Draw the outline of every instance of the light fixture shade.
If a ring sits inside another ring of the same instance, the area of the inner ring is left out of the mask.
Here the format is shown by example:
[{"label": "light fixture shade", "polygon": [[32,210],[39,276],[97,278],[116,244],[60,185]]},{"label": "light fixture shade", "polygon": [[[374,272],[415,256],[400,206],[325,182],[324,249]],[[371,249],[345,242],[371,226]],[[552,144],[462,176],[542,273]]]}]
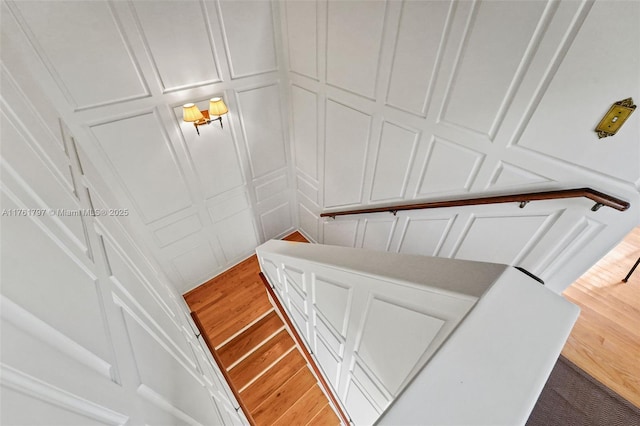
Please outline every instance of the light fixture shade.
[{"label": "light fixture shade", "polygon": [[194,103],[190,103],[183,105],[183,120],[186,122],[197,122],[203,120],[204,118],[202,114],[198,108]]},{"label": "light fixture shade", "polygon": [[219,98],[214,98],[210,99],[209,112],[210,116],[220,116],[226,114],[228,111],[227,107],[222,99],[222,98],[217,97]]}]

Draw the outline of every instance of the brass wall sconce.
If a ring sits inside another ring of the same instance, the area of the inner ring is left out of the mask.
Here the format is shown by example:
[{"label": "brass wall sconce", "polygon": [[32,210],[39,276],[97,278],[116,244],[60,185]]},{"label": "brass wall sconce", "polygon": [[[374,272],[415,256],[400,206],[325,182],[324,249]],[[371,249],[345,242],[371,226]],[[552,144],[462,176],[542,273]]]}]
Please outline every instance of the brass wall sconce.
[{"label": "brass wall sconce", "polygon": [[[201,110],[193,103],[188,103],[183,105],[183,120],[186,122],[193,122],[193,123],[199,136],[199,126],[209,124],[213,121],[219,121],[222,128],[223,128],[222,120],[222,116],[228,112],[228,109],[221,97],[211,98],[209,102],[209,110]],[[217,116],[217,118],[210,118],[213,116]]]},{"label": "brass wall sconce", "polygon": [[599,138],[602,138],[615,135],[622,126],[626,120],[636,108],[631,97],[613,104],[598,125],[595,130]]}]

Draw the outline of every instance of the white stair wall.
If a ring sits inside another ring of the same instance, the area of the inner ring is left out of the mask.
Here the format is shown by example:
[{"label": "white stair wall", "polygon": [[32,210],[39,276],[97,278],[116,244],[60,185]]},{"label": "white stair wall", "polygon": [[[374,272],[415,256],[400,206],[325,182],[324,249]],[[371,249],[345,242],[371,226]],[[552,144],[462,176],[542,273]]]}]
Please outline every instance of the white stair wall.
[{"label": "white stair wall", "polygon": [[[500,356],[493,359],[488,356],[480,357],[474,365],[481,371],[499,370],[504,359],[513,358],[514,365],[522,366],[527,358],[522,356],[529,343],[522,343],[516,351],[509,341],[514,335],[488,328],[475,336],[458,337],[457,332],[470,327],[478,334],[478,326],[495,312],[506,322],[523,322],[513,326],[526,332],[535,326],[539,314],[548,316],[543,327],[548,334],[530,342],[537,346],[531,357],[531,377],[513,383],[521,389],[510,403],[514,408],[503,416],[521,421],[524,412],[532,407],[577,316],[576,308],[523,273],[505,265],[380,252],[324,245],[294,243],[272,240],[257,248],[261,268],[356,426],[372,424],[399,396],[407,384],[415,377],[420,378],[429,367],[431,357],[453,344],[453,351],[466,351],[470,361],[476,353],[497,351]],[[467,393],[482,398],[505,399],[504,387],[510,378],[496,380],[494,391],[482,396],[482,388],[477,381]],[[403,411],[421,412],[420,416],[407,417],[405,412],[389,424],[425,424],[420,402],[413,399],[411,408],[404,405]],[[450,381],[460,369],[457,359],[442,360],[438,376]],[[534,295],[526,315],[509,317],[514,308]],[[516,287],[505,296],[483,298],[487,295],[499,294],[510,285]],[[459,404],[458,409],[462,409],[464,402],[448,394]],[[416,392],[410,385],[405,392]],[[540,311],[530,316],[532,309]]]}]

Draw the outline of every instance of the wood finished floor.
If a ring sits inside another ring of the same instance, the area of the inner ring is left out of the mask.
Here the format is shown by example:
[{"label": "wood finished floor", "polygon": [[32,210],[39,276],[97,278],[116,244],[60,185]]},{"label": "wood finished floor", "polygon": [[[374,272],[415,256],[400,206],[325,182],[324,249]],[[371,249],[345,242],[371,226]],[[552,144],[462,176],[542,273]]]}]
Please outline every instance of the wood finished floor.
[{"label": "wood finished floor", "polygon": [[[259,426],[284,425],[340,425],[339,420],[304,359],[271,303],[259,275],[260,269],[255,255],[186,294],[184,299],[197,316],[204,333],[213,347],[214,354],[235,390],[239,393],[240,401],[250,421]],[[308,242],[297,232],[284,239],[300,242]]]},{"label": "wood finished floor", "polygon": [[640,255],[640,227],[636,227],[623,241],[567,289],[563,293],[566,298],[581,307],[581,314],[562,352],[564,356],[602,383],[635,405],[640,407],[640,266],[626,283],[621,282]]}]

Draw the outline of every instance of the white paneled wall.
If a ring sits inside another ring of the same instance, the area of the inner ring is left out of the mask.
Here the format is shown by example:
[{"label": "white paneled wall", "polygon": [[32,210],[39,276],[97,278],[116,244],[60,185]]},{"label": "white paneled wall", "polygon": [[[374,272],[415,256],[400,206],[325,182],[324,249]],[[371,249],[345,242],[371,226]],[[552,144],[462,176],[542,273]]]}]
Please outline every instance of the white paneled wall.
[{"label": "white paneled wall", "polygon": [[[637,225],[640,182],[640,120],[634,116],[615,137],[599,140],[593,129],[612,103],[631,96],[640,100],[639,30],[640,6],[637,2],[571,1],[379,1],[286,1],[281,10],[290,101],[290,129],[294,154],[299,224],[304,235],[316,242],[438,256],[501,262],[523,266],[545,279],[552,288],[560,291]],[[473,194],[502,194],[587,186],[630,201],[633,207],[624,213],[605,208],[593,213],[587,200],[537,202],[519,210],[517,203],[500,205],[350,217],[320,220],[319,212],[359,206],[469,197]],[[603,32],[628,34],[623,43],[604,48]],[[598,49],[606,49],[606,57],[596,58]]]},{"label": "white paneled wall", "polygon": [[[446,263],[436,259],[426,259],[416,256],[387,255],[368,251],[365,256],[343,248],[339,249],[316,245],[290,245],[277,241],[270,241],[258,247],[257,252],[261,267],[282,303],[346,409],[348,415],[356,425],[371,425],[423,366],[476,303],[478,297],[504,270],[506,266],[482,264],[479,268],[461,261]],[[475,276],[474,291],[469,293],[446,287],[443,282],[460,282],[465,272]],[[404,265],[402,276],[398,275],[398,265]]]},{"label": "white paneled wall", "polygon": [[[0,420],[1,424],[246,424],[246,420],[204,343],[198,337],[181,295],[132,239],[118,215],[92,215],[89,210],[113,209],[112,194],[106,184],[94,174],[92,165],[84,156],[81,168],[74,138],[62,121],[46,119],[56,115],[50,104],[30,102],[11,75],[3,68],[0,107],[2,149],[1,172],[2,235],[0,309],[1,344],[0,381],[1,395]],[[162,207],[170,211],[181,202],[153,205],[157,200],[142,190],[140,204],[150,215]],[[187,233],[198,225],[187,216],[179,229],[158,234],[159,244],[171,244],[174,233]],[[128,161],[114,150],[114,161]],[[148,146],[139,146],[134,154],[141,155]],[[111,138],[110,149],[121,139]],[[29,87],[31,95],[38,90]]]},{"label": "white paneled wall", "polygon": [[[54,107],[42,118],[49,127],[62,118],[75,136],[80,150],[96,166],[90,170],[115,193],[108,206],[129,208],[128,227],[149,248],[180,293],[188,290],[250,255],[258,242],[285,234],[299,226],[312,241],[394,249],[399,238],[433,249],[444,256],[487,257],[478,246],[462,243],[467,231],[488,238],[502,220],[488,220],[484,216],[511,218],[510,224],[524,223],[512,204],[485,212],[485,206],[468,213],[478,216],[469,227],[451,218],[459,213],[439,211],[435,224],[422,219],[390,226],[351,217],[345,225],[332,225],[318,217],[322,210],[364,205],[457,197],[478,193],[501,193],[588,186],[632,201],[632,210],[614,215],[586,212],[581,203],[558,206],[562,218],[527,248],[533,263],[542,262],[538,242],[548,249],[572,246],[564,237],[593,220],[601,224],[590,238],[598,238],[566,277],[574,277],[638,222],[637,204],[640,181],[640,124],[634,115],[616,137],[598,140],[592,130],[611,103],[630,96],[640,98],[637,31],[638,3],[618,1],[338,1],[263,1],[197,0],[189,1],[2,2],[2,64],[18,89],[12,96]],[[181,104],[195,101],[203,110],[211,96],[223,96],[231,111],[223,117],[223,129],[216,123],[202,128],[199,137],[192,125],[181,121]],[[621,28],[631,36],[609,47],[601,31],[618,32]],[[462,245],[455,253],[443,251],[453,240]],[[389,228],[390,238],[364,234]],[[430,231],[428,241],[419,243],[421,229]],[[593,52],[606,50],[608,56],[596,60]],[[72,182],[64,169],[55,178]],[[527,256],[502,256],[523,261]]]},{"label": "white paneled wall", "polygon": [[[10,1],[2,3],[2,63],[32,104],[50,99],[57,114],[45,119],[57,121],[60,116],[71,129],[86,159],[96,165],[86,172],[90,180],[103,179],[114,195],[107,206],[129,209],[128,227],[151,251],[179,292],[184,293],[250,255],[261,241],[286,234],[295,228],[296,208],[292,201],[288,123],[284,95],[287,89],[280,68],[281,45],[279,4],[266,1],[202,1],[123,2],[101,1],[84,2]],[[200,137],[192,124],[182,122],[182,104],[193,101],[202,109],[207,109],[209,97],[222,96],[230,109],[221,127],[217,122],[200,128]]]}]

